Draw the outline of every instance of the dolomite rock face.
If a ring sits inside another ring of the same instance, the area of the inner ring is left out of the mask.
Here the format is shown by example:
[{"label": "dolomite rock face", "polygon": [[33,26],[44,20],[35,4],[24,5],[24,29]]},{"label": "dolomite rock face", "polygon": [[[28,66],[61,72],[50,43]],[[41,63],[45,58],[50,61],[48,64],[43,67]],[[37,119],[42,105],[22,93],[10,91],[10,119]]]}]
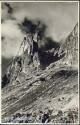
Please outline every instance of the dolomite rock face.
[{"label": "dolomite rock face", "polygon": [[65,56],[63,60],[67,63],[71,65],[77,65],[78,63],[78,23],[77,23],[72,31],[65,40],[63,46],[62,44],[62,48],[65,52]]},{"label": "dolomite rock face", "polygon": [[[38,72],[37,73],[36,67],[34,67],[33,63],[29,64],[29,66],[26,62],[28,61],[26,57],[26,55],[24,55],[25,61],[24,59],[25,66],[24,64],[25,72],[23,72],[23,70],[19,73],[18,74],[17,78],[15,79],[10,83],[6,84],[6,86],[2,88],[2,122],[5,123],[78,123],[78,75],[78,71],[76,67],[74,67],[74,64],[77,64],[78,60],[78,34],[77,30],[78,26],[77,24],[70,34],[66,39],[64,44],[59,48],[59,47],[56,49],[52,48],[52,49],[45,52],[43,57],[45,57],[46,61],[45,63],[50,59],[48,58],[52,59],[55,58],[55,61],[51,60],[54,61],[48,65],[44,70],[40,68]],[[64,65],[63,61],[67,62],[68,60],[68,64],[72,64],[70,65]],[[65,56],[60,57],[60,56],[65,52]]]}]

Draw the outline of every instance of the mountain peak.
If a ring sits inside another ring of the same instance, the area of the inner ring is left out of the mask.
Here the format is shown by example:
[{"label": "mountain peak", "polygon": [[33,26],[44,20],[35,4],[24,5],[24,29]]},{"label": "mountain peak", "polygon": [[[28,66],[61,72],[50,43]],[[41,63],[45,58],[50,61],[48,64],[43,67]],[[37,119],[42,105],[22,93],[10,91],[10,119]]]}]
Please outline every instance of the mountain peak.
[{"label": "mountain peak", "polygon": [[[77,68],[75,68],[73,64],[77,64],[78,50],[77,45],[78,47],[78,40],[77,25],[74,29],[66,39],[64,44],[62,46],[49,38],[47,40],[46,38],[47,42],[43,47],[39,48],[39,53],[40,63],[43,68],[41,66],[38,71],[38,73],[35,65],[34,67],[33,62],[27,64],[28,60],[29,58],[30,60],[30,56],[27,56],[27,51],[24,52],[20,57],[16,57],[12,64],[10,66],[13,68],[10,68],[10,79],[9,83],[2,87],[2,122],[7,123],[51,123],[49,122],[56,123],[77,123],[78,121],[78,72]],[[24,65],[22,67],[20,65],[21,65],[20,61],[24,61]],[[21,60],[21,56],[25,58]],[[24,68],[26,70],[23,72]],[[5,80],[4,82],[3,80],[3,86],[4,84]],[[17,64],[18,62],[19,64],[18,66]],[[21,70],[20,67],[23,68]],[[66,64],[62,63],[65,62]]]}]

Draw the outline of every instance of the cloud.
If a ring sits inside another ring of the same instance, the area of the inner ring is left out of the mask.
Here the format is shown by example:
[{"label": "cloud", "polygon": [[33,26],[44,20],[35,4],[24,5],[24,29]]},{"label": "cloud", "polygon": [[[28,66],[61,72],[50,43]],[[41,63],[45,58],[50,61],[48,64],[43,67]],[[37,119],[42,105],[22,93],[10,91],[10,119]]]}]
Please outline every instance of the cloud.
[{"label": "cloud", "polygon": [[2,22],[3,24],[4,20],[9,19],[11,18],[13,10],[10,5],[11,4],[6,3],[2,3],[1,5],[2,11],[1,10],[2,15],[1,20],[2,18]]},{"label": "cloud", "polygon": [[10,56],[14,56],[18,50],[19,47],[21,42],[23,39],[23,37],[24,35],[18,27],[17,23],[15,21],[11,20],[7,20],[3,23],[2,24],[2,36],[5,37],[4,42],[2,39],[2,55],[7,56],[5,57]]},{"label": "cloud", "polygon": [[[11,48],[11,45],[13,45],[12,52],[14,56],[14,50],[18,50],[15,48],[18,48],[21,40],[23,39],[24,33],[20,31],[22,30],[18,25],[18,24],[22,24],[25,18],[35,21],[35,20],[39,20],[45,24],[46,26],[47,24],[46,35],[50,37],[51,37],[55,40],[59,42],[61,39],[65,37],[70,33],[77,22],[78,20],[78,3],[76,2],[42,2],[8,2],[6,6],[3,3],[2,8],[2,19],[4,20],[2,24],[2,36],[3,34],[6,38],[5,42],[7,41],[8,46],[6,47]],[[11,11],[9,12],[10,6],[12,9],[12,13]],[[8,56],[10,55],[9,53],[5,55]],[[5,52],[3,53],[5,54]],[[7,51],[7,48],[6,49]]]},{"label": "cloud", "polygon": [[17,24],[16,21],[9,20],[5,21],[2,25],[2,35],[8,37],[13,38],[11,39],[17,38],[17,39],[21,37],[22,37],[22,33],[21,33],[20,29],[19,29]]}]

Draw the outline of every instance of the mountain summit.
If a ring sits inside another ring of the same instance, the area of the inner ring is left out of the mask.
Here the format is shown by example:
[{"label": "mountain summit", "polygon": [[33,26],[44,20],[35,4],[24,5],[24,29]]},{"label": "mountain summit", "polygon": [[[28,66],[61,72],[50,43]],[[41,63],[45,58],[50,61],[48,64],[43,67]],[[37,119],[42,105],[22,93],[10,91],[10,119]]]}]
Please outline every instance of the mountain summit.
[{"label": "mountain summit", "polygon": [[[67,123],[78,123],[78,70],[74,65],[74,64],[78,65],[78,23],[74,28],[73,30],[65,40],[63,44],[56,43],[56,42],[49,38],[41,39],[45,41],[45,44],[40,46],[39,49],[39,56],[40,66],[38,72],[37,71],[36,66],[28,55],[26,50],[19,56],[12,60],[8,68],[6,73],[10,72],[10,78],[8,82],[4,78],[2,82],[3,86],[2,87],[2,122],[7,123],[5,122],[16,123]],[[23,60],[23,65],[19,63]],[[28,62],[31,61],[30,63]],[[16,64],[16,69],[15,67]]]}]

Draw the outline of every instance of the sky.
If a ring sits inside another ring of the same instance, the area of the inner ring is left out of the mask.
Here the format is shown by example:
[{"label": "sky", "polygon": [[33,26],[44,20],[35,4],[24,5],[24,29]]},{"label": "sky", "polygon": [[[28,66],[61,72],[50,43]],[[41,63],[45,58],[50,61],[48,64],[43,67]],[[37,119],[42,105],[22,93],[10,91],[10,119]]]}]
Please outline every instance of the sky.
[{"label": "sky", "polygon": [[25,17],[31,20],[36,21],[34,20],[39,20],[43,22],[47,27],[46,32],[46,36],[50,36],[50,37],[58,42],[59,42],[63,39],[67,37],[68,35],[72,30],[78,21],[78,3],[76,2],[7,2],[6,4],[4,1],[1,7],[2,7],[2,12],[1,21],[2,21],[1,25],[2,47],[2,56],[6,57],[7,58],[11,57],[16,55],[19,48],[20,44],[22,41],[25,34],[23,31],[23,29],[17,24],[22,24],[22,21],[23,23]]}]

